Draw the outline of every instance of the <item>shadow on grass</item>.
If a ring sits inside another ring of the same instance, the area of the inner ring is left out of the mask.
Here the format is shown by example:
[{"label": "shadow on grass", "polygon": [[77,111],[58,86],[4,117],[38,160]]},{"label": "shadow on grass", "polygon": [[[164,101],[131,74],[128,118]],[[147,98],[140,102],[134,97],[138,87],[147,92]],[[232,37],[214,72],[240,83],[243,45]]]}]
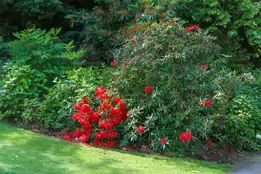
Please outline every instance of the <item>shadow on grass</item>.
[{"label": "shadow on grass", "polygon": [[155,160],[162,161],[169,164],[181,164],[191,166],[198,166],[207,168],[216,170],[220,170],[222,168],[225,170],[223,171],[227,171],[231,170],[231,166],[227,165],[211,163],[204,161],[196,160],[187,158],[169,157],[163,156],[159,156],[155,154],[147,154],[135,152],[125,151],[114,149],[108,149],[109,151],[118,152],[124,154],[126,154],[138,156],[145,158],[151,158]]},{"label": "shadow on grass", "polygon": [[31,174],[38,173],[42,173],[46,174],[51,173],[76,174],[93,173],[100,173],[104,174],[109,173],[119,174],[124,173],[143,173],[145,170],[148,173],[152,173],[156,170],[162,173],[170,173],[166,171],[176,170],[181,171],[189,171],[199,169],[202,171],[211,170],[210,172],[224,173],[221,171],[227,171],[231,169],[228,165],[215,165],[204,162],[185,159],[163,157],[159,156],[117,150],[115,149],[102,149],[92,148],[78,144],[74,144],[69,142],[54,139],[27,131],[24,131],[10,126],[6,124],[0,123],[0,173]]},{"label": "shadow on grass", "polygon": [[123,173],[138,173],[139,171],[132,168],[118,168],[116,165],[122,161],[111,158],[106,158],[106,154],[105,150],[96,151],[94,148],[83,153],[83,149],[80,145],[53,139],[17,129],[5,124],[0,123],[1,124],[0,135],[0,173],[22,173],[26,174],[33,173],[61,173],[65,174],[80,173],[113,173],[118,174]]}]

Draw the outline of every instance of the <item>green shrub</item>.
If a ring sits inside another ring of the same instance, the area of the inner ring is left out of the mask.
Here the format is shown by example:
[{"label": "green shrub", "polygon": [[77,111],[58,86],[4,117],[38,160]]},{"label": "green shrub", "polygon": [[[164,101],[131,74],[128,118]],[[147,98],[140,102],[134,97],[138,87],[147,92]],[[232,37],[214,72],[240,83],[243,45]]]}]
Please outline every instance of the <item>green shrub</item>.
[{"label": "green shrub", "polygon": [[[128,107],[132,109],[129,115],[128,125],[125,128],[125,137],[121,145],[133,144],[144,145],[148,145],[153,149],[157,151],[161,151],[166,147],[173,152],[186,152],[201,153],[207,143],[212,139],[215,143],[223,137],[212,129],[215,124],[215,118],[219,115],[225,115],[227,111],[227,106],[236,94],[235,92],[245,80],[248,81],[251,76],[239,76],[234,72],[228,72],[226,69],[226,55],[220,55],[219,46],[214,43],[214,38],[206,34],[204,30],[200,29],[189,33],[175,20],[169,20],[147,25],[147,30],[135,34],[135,38],[128,40],[118,53],[118,63],[129,64],[129,66],[123,66],[122,71],[115,77],[116,81],[115,85],[119,90],[120,95],[129,103]],[[181,142],[178,137],[186,131],[190,131],[194,137],[194,141],[189,144]],[[145,127],[145,133],[139,134],[136,129],[140,126]],[[214,102],[211,107],[203,106],[206,100]],[[160,141],[163,137],[167,138],[166,142],[166,146],[162,146]],[[149,94],[143,91],[152,85],[152,93]]]},{"label": "green shrub", "polygon": [[[48,32],[32,28],[19,33],[14,34],[18,39],[9,43],[9,50],[11,59],[7,61],[3,67],[3,73],[0,90],[1,94],[0,105],[1,117],[6,118],[14,118],[15,120],[19,120],[23,117],[26,122],[32,120],[28,115],[28,111],[25,110],[27,106],[24,102],[30,103],[31,101],[36,100],[41,101],[43,96],[53,84],[54,78],[63,76],[67,70],[69,70],[79,66],[79,62],[78,59],[85,53],[82,51],[74,52],[72,43],[66,44],[59,42],[58,34],[61,30],[52,30]],[[27,116],[22,116],[23,112]]]},{"label": "green shrub", "polygon": [[[221,122],[226,125],[223,135],[227,136],[224,137],[225,143],[233,144],[239,148],[242,148],[246,150],[257,150],[261,148],[261,140],[256,137],[261,134],[261,130],[260,126],[261,122],[261,99],[260,90],[261,90],[260,86],[252,87],[254,86],[242,86],[238,92],[236,97],[230,102],[227,115],[218,119],[216,123]],[[218,130],[221,127],[217,127]]]},{"label": "green shrub", "polygon": [[0,91],[0,112],[1,118],[11,118],[17,121],[21,119],[22,112],[23,112],[25,107],[24,104],[24,100],[27,99],[38,98],[43,92],[47,90],[46,87],[46,75],[36,70],[27,65],[22,66],[12,65],[7,65],[3,68],[8,71],[1,82]]},{"label": "green shrub", "polygon": [[99,86],[108,86],[110,83],[110,70],[106,68],[102,70],[95,68],[91,68],[85,69],[81,68],[81,69],[70,71],[67,73],[65,78],[61,79],[56,79],[53,87],[49,89],[48,94],[44,95],[44,100],[41,104],[38,110],[37,118],[36,119],[43,124],[45,128],[53,129],[70,128],[74,127],[74,123],[71,117],[74,113],[73,105],[78,102],[82,100],[85,96],[88,99],[93,99],[95,93],[95,89]]},{"label": "green shrub", "polygon": [[55,77],[60,77],[65,74],[66,70],[68,70],[79,66],[79,62],[78,59],[84,55],[83,51],[74,52],[72,43],[66,44],[59,42],[58,33],[59,35],[60,30],[51,30],[48,32],[41,30],[32,28],[13,35],[18,39],[9,43],[10,49],[10,54],[15,65],[30,65],[32,69],[36,69],[41,72],[45,74],[49,84],[50,84]]}]

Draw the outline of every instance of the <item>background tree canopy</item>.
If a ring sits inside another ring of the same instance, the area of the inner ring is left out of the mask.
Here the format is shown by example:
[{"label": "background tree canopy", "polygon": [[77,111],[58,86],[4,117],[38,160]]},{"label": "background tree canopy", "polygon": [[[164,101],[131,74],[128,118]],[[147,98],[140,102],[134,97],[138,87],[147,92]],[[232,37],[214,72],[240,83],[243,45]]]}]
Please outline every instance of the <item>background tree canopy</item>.
[{"label": "background tree canopy", "polygon": [[229,59],[231,62],[231,68],[240,69],[240,64],[246,64],[251,58],[251,62],[258,66],[260,51],[260,42],[261,44],[260,32],[261,18],[260,14],[261,2],[254,0],[249,1],[243,0],[236,1],[204,0],[152,0],[141,1],[135,0],[92,0],[88,1],[82,0],[17,0],[2,0],[0,3],[0,32],[3,39],[6,40],[14,38],[11,33],[35,26],[43,29],[58,28],[62,28],[61,37],[66,42],[73,40],[78,48],[83,48],[89,51],[90,57],[94,57],[106,61],[112,59],[111,49],[118,48],[122,43],[122,36],[129,37],[137,30],[137,25],[162,19],[168,20],[174,17],[178,17],[184,20],[183,23],[185,27],[188,23],[198,25],[202,28],[207,29],[212,35],[217,36],[217,43],[221,45],[224,53],[233,56]]}]

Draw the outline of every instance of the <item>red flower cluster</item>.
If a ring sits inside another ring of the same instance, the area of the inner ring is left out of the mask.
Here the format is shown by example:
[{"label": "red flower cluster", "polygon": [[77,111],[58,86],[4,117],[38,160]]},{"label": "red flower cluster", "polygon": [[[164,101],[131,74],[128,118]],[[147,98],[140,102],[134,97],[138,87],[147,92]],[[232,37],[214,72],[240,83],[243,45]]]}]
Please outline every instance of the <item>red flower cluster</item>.
[{"label": "red flower cluster", "polygon": [[140,126],[138,129],[138,133],[143,133],[145,129],[144,127]]},{"label": "red flower cluster", "polygon": [[203,106],[210,107],[212,105],[212,101],[210,100],[206,100],[202,101],[201,105]]},{"label": "red flower cluster", "polygon": [[209,147],[213,146],[213,143],[211,139],[208,145]]},{"label": "red flower cluster", "polygon": [[[83,99],[82,103],[79,105],[74,105],[74,108],[80,112],[73,115],[73,119],[81,124],[82,130],[78,129],[73,133],[66,133],[62,136],[69,141],[74,141],[83,143],[87,143],[94,134],[95,136],[94,144],[97,146],[101,146],[111,148],[115,146],[116,142],[110,140],[118,138],[118,132],[116,132],[116,128],[121,122],[125,122],[127,118],[127,114],[129,110],[126,107],[126,103],[120,98],[111,98],[107,95],[107,91],[104,87],[96,89],[96,95],[98,99],[102,102],[101,106],[99,108],[99,112],[94,112],[92,108],[87,104],[89,103],[87,99]],[[95,132],[94,130],[99,130]]]},{"label": "red flower cluster", "polygon": [[151,86],[146,88],[145,87],[145,91],[144,89],[145,93],[149,94],[152,93],[153,89],[153,87]]},{"label": "red flower cluster", "polygon": [[196,25],[192,27],[186,27],[186,30],[188,33],[192,31],[198,31],[199,27]]},{"label": "red flower cluster", "polygon": [[132,41],[136,40],[135,39],[135,36],[133,36],[129,39]]},{"label": "red flower cluster", "polygon": [[202,65],[201,69],[202,67],[202,71],[203,69],[204,71],[208,68],[207,67],[206,65]]},{"label": "red flower cluster", "polygon": [[185,133],[180,135],[180,140],[183,142],[189,141],[193,140],[193,137],[191,133],[187,131]]},{"label": "red flower cluster", "polygon": [[103,101],[108,100],[110,99],[107,94],[106,91],[105,87],[103,85],[102,88],[96,88],[96,94],[97,98],[98,98]]},{"label": "red flower cluster", "polygon": [[117,62],[113,61],[112,60],[111,65],[113,68],[117,66]]},{"label": "red flower cluster", "polygon": [[166,145],[165,144],[166,138],[162,138],[161,143],[162,146]]}]

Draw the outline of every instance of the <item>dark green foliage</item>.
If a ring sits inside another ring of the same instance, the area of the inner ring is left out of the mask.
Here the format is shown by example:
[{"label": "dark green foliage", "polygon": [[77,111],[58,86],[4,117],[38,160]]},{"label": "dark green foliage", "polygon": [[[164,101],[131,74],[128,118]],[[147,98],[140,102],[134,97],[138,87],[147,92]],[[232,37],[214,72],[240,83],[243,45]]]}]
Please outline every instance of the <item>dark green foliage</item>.
[{"label": "dark green foliage", "polygon": [[18,39],[9,43],[10,49],[10,54],[12,58],[12,62],[16,65],[30,65],[31,69],[36,69],[41,72],[45,74],[49,84],[53,81],[51,80],[58,76],[62,76],[68,70],[75,67],[79,67],[79,58],[84,55],[84,51],[75,52],[73,51],[74,47],[72,43],[66,44],[59,41],[58,35],[61,30],[52,30],[48,32],[32,28],[19,33],[15,33],[14,36]]},{"label": "dark green foliage", "polygon": [[57,36],[60,30],[52,30],[48,32],[32,28],[15,34],[17,40],[8,43],[11,59],[7,61],[3,67],[3,72],[0,88],[0,114],[2,118],[13,118],[17,120],[21,119],[24,111],[29,112],[24,108],[28,105],[23,102],[33,101],[35,106],[35,101],[31,100],[38,97],[40,102],[45,92],[47,92],[49,87],[53,86],[53,79],[57,77],[62,77],[65,73],[68,70],[79,66],[78,59],[85,53],[81,51],[74,52],[72,43],[66,44],[59,42],[59,38]]},{"label": "dark green foliage", "polygon": [[86,8],[91,9],[94,5],[94,1],[88,0],[28,0],[0,0],[0,32],[2,36],[6,39],[10,39],[12,36],[12,32],[20,31],[31,27],[35,24],[37,28],[47,29],[56,28],[63,28],[63,30],[69,30],[69,22],[63,17],[72,10],[76,8]]},{"label": "dark green foliage", "polygon": [[[122,38],[130,38],[138,28],[134,25],[146,22],[154,22],[162,19],[167,20],[171,19],[174,17],[181,17],[185,26],[197,25],[201,28],[207,29],[211,34],[217,37],[216,41],[222,48],[222,53],[230,55],[231,56],[226,58],[229,60],[231,69],[241,70],[241,67],[247,64],[251,58],[253,63],[258,66],[260,50],[260,27],[261,23],[260,18],[260,2],[254,1],[246,1],[242,0],[238,1],[228,1],[230,2],[216,0],[208,1],[203,0],[199,1],[188,0],[140,1],[128,1],[120,2],[116,0],[110,1],[97,1],[99,5],[92,12],[86,11],[77,11],[72,15],[68,15],[67,18],[71,19],[73,25],[78,26],[84,26],[82,33],[86,38],[83,42],[95,41],[96,47],[104,49],[103,51],[120,46],[122,43]],[[186,25],[185,20],[188,21]]]},{"label": "dark green foliage", "polygon": [[7,60],[9,58],[10,58],[9,52],[9,48],[7,43],[3,42],[2,38],[0,36],[0,61],[4,61],[3,62]]},{"label": "dark green foliage", "polygon": [[[20,31],[30,27],[35,24],[39,27],[42,27],[50,29],[52,27],[59,27],[64,26],[62,22],[64,14],[64,10],[61,1],[57,0],[24,0],[18,1],[16,0],[12,1],[6,0],[2,0],[0,3],[0,31],[6,39],[12,37],[12,32]],[[58,23],[56,22],[61,21]]]},{"label": "dark green foliage", "polygon": [[252,0],[250,1],[242,0],[222,1],[216,0],[179,0],[176,11],[178,16],[183,19],[187,20],[192,24],[196,24],[203,28],[208,30],[213,35],[217,36],[218,41],[223,48],[226,53],[234,56],[230,60],[232,64],[232,67],[239,63],[243,63],[248,61],[247,54],[242,55],[241,50],[242,48],[247,50],[251,55],[253,59],[259,58],[260,53],[261,36],[260,38],[261,17],[260,13],[261,7],[260,1]]},{"label": "dark green foliage", "polygon": [[38,97],[45,91],[47,90],[45,85],[46,83],[46,77],[43,73],[31,68],[30,66],[26,65],[19,66],[10,64],[5,66],[6,74],[3,79],[0,83],[0,118],[11,118],[17,121],[21,118],[22,113],[24,110],[24,100],[27,99]]},{"label": "dark green foliage", "polygon": [[236,97],[232,101],[229,106],[228,112],[227,116],[223,117],[217,121],[217,123],[220,121],[225,123],[227,125],[225,131],[224,135],[226,135],[226,143],[234,144],[240,148],[243,148],[247,150],[258,150],[261,146],[261,139],[257,139],[257,134],[261,135],[261,126],[260,128],[261,121],[261,90],[260,86],[242,86],[238,92]]}]

